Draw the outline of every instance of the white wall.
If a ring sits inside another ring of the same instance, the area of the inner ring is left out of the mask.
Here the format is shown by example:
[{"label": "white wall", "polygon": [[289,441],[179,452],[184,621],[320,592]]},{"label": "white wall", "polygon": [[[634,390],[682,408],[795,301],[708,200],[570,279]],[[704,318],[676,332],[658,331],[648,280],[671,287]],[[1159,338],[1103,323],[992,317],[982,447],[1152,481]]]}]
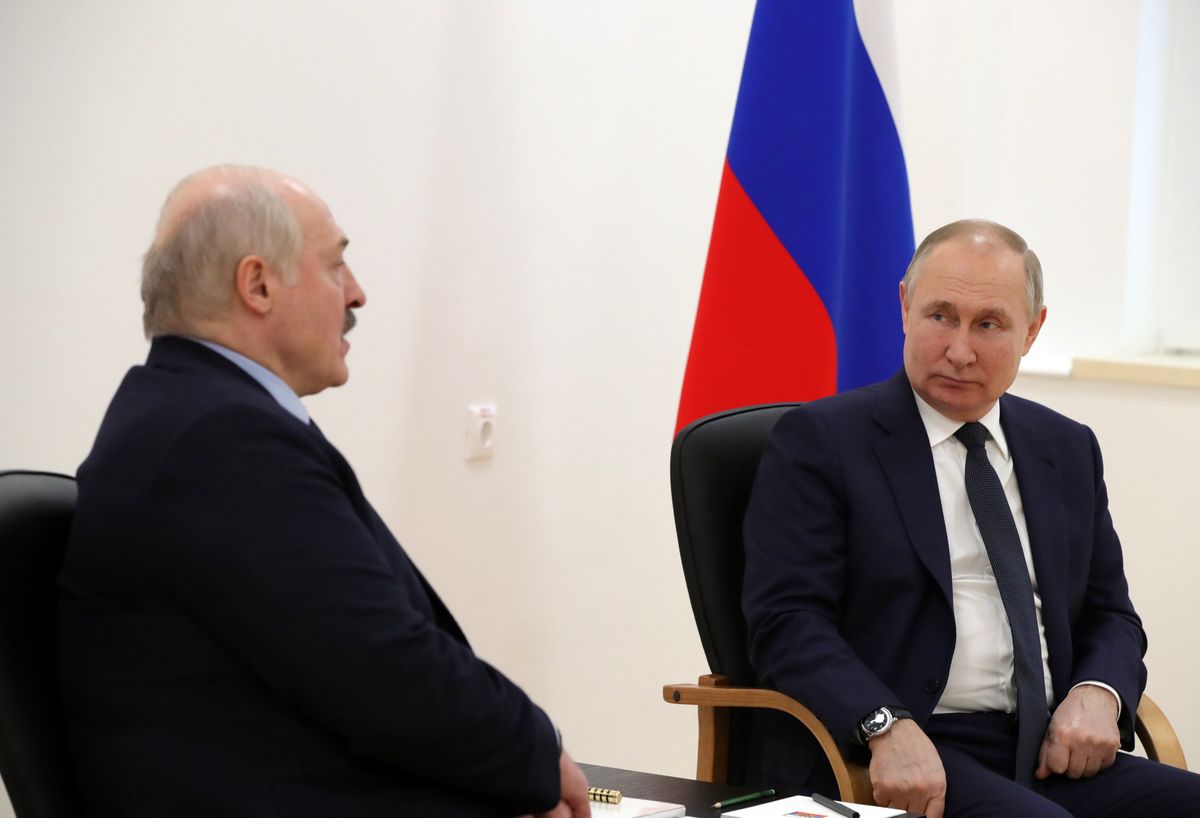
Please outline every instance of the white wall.
[{"label": "white wall", "polygon": [[1046,295],[1051,317],[1038,343],[1037,354],[1062,356],[1109,349],[1122,314],[1138,13],[1137,2],[946,2],[939,0],[899,3],[897,17],[900,128],[910,174],[915,229],[918,239],[946,222],[968,216],[991,218],[1016,228],[1037,251],[1046,271]]},{"label": "white wall", "polygon": [[[694,713],[659,702],[662,682],[690,680],[705,668],[678,567],[667,478],[667,453],[753,2],[612,0],[602,5],[530,0],[334,4],[325,0],[164,4],[141,0],[94,4],[49,0],[36,4],[0,3],[0,232],[10,263],[0,277],[0,466],[74,470],[124,369],[144,356],[137,288],[138,261],[167,188],[184,173],[219,160],[262,164],[292,172],[323,194],[353,241],[348,257],[369,295],[351,351],[352,382],[310,402],[325,431],[354,463],[368,495],[458,616],[478,651],[522,683],[556,718],[577,758],[680,775],[692,771]],[[1004,4],[917,0],[896,10],[898,78],[887,91],[899,108],[919,233],[964,214],[1011,221],[1038,248],[1047,269],[1052,315],[1042,342],[1056,352],[1103,338],[1120,304],[1137,3]],[[1152,690],[1173,710],[1192,756],[1200,760],[1200,719],[1190,712],[1183,687],[1192,676],[1188,596],[1158,593],[1194,569],[1193,534],[1179,515],[1194,495],[1184,463],[1145,455],[1141,418],[1181,420],[1200,398],[1190,393],[1023,379],[1019,388],[1094,423],[1108,454],[1115,514],[1127,541],[1134,592],[1152,632]],[[463,409],[483,399],[499,405],[495,461],[463,462]],[[1200,440],[1171,445],[1195,458]]]}]

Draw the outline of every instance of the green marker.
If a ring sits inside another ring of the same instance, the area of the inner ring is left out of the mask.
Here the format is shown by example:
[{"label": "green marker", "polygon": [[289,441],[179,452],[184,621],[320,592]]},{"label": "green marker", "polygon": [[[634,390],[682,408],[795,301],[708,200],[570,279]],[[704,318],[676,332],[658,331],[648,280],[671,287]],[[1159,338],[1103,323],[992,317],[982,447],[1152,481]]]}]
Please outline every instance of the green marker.
[{"label": "green marker", "polygon": [[775,789],[769,787],[769,789],[744,795],[734,797],[713,803],[712,808],[718,809],[768,797],[773,797],[776,793]]}]

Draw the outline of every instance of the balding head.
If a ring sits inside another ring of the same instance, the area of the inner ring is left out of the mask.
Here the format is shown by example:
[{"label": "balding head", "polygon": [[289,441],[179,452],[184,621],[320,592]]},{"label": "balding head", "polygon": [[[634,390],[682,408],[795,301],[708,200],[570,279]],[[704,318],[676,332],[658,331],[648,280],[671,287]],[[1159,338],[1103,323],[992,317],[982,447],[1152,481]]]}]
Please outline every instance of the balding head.
[{"label": "balding head", "polygon": [[303,237],[295,208],[300,199],[320,202],[301,184],[272,170],[226,165],[204,169],[182,180],[170,193],[160,215],[153,244],[144,256],[142,284],[145,335],[149,338],[167,334],[195,334],[199,323],[220,320],[230,309],[235,293],[235,272],[241,259],[257,255],[293,279]]},{"label": "balding head", "polygon": [[1009,228],[992,221],[977,219],[964,219],[943,226],[929,234],[917,248],[903,278],[903,283],[909,304],[919,276],[922,262],[938,245],[955,240],[964,240],[980,246],[991,244],[1005,247],[1023,256],[1026,281],[1026,304],[1030,321],[1034,320],[1043,306],[1044,299],[1042,269],[1038,257],[1019,234]]}]

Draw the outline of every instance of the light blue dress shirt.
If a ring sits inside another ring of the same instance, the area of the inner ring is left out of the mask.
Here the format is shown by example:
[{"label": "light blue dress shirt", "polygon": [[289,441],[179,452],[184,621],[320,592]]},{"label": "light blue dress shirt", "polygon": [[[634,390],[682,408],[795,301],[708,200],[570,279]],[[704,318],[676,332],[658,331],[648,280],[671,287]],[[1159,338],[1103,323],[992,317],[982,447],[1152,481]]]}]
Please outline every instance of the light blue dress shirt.
[{"label": "light blue dress shirt", "polygon": [[279,404],[283,408],[306,425],[310,423],[309,413],[296,394],[280,377],[262,365],[231,349],[208,340],[185,336],[190,340],[200,344],[221,355],[244,371],[265,389]]}]

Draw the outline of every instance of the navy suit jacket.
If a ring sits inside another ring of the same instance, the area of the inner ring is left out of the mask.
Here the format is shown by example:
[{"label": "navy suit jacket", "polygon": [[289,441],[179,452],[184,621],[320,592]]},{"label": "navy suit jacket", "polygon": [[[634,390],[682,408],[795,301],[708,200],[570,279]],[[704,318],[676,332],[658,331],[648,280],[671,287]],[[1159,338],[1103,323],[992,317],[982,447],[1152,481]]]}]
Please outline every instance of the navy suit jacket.
[{"label": "navy suit jacket", "polygon": [[147,364],[130,370],[110,406],[90,455],[79,469],[77,510],[60,582],[60,681],[69,743],[89,815],[101,816],[506,816],[549,809],[559,799],[558,750],[554,726],[520,689],[472,653],[457,625],[364,497],[349,465],[318,431],[293,417],[239,368],[205,347],[176,337],[154,340]]},{"label": "navy suit jacket", "polygon": [[[904,371],[888,381],[805,405],[783,416],[774,431],[758,473],[744,523],[746,566],[743,604],[749,630],[751,661],[761,683],[789,694],[813,710],[847,752],[858,753],[857,723],[882,704],[907,707],[923,725],[937,704],[948,674],[955,642],[948,543],[928,438]],[[1085,679],[1106,682],[1121,695],[1123,745],[1131,747],[1133,721],[1145,680],[1145,636],[1129,598],[1120,545],[1110,519],[1099,448],[1090,429],[1033,402],[1006,394],[1001,399],[1001,421],[1014,460],[1040,595],[1055,701],[1061,701],[1073,685]],[[785,717],[758,716],[752,730],[752,776],[799,785],[821,780],[825,769],[816,742]]]}]

